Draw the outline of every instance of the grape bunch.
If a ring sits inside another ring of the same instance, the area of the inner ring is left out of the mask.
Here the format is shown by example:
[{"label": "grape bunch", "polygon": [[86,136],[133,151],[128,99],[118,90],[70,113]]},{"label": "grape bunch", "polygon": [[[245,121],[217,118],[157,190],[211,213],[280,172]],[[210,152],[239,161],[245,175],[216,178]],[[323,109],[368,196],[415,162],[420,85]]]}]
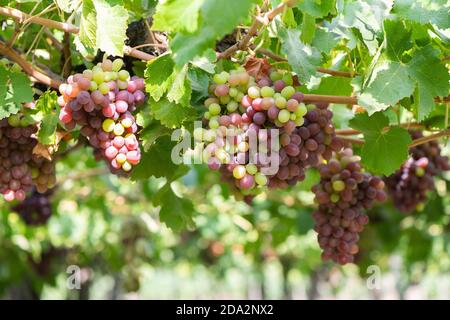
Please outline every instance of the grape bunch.
[{"label": "grape bunch", "polygon": [[62,107],[59,118],[68,130],[73,130],[78,124],[81,134],[87,137],[97,157],[105,159],[113,173],[123,174],[131,171],[134,165],[140,162],[141,155],[137,133],[138,127],[132,112],[146,100],[143,92],[145,85],[143,79],[138,77],[131,78],[127,70],[121,70],[124,62],[120,59],[112,60],[106,59],[92,68],[69,77],[66,82],[58,88],[61,95],[58,99],[58,103]]},{"label": "grape bunch", "polygon": [[322,250],[322,259],[326,261],[331,260],[342,265],[353,262],[354,256],[358,251],[359,234],[370,219],[363,211],[372,207],[375,201],[385,202],[384,183],[382,179],[363,172],[360,163],[360,157],[353,155],[353,151],[348,148],[338,153],[325,164],[319,166],[321,179],[319,184],[313,186],[312,190],[315,195],[315,199],[318,204],[318,209],[312,214],[315,222],[315,230],[318,234],[318,242]]},{"label": "grape bunch", "polygon": [[51,216],[52,212],[51,203],[49,198],[51,194],[50,190],[43,193],[39,193],[35,188],[32,193],[25,198],[25,200],[16,205],[11,209],[18,214],[24,221],[28,225],[36,226],[45,224]]},{"label": "grape bunch", "polygon": [[38,142],[35,136],[38,128],[34,121],[24,114],[16,114],[4,119],[0,121],[0,191],[6,201],[10,202],[14,200],[23,201],[26,196],[26,192],[31,191],[34,185],[37,191],[43,193],[50,187],[54,186],[56,182],[54,163],[33,153],[34,148]]},{"label": "grape bunch", "polygon": [[223,180],[228,181],[244,195],[255,194],[265,186],[273,188],[285,188],[303,180],[305,168],[318,165],[321,158],[330,159],[332,151],[338,151],[342,146],[337,138],[331,121],[332,113],[325,104],[313,105],[305,105],[303,94],[294,88],[294,79],[290,73],[276,70],[271,70],[257,80],[242,67],[228,72],[222,72],[215,75],[209,89],[210,96],[204,102],[206,109],[203,120],[204,128],[195,128],[194,137],[197,143],[203,146],[203,159],[212,170],[220,170]]},{"label": "grape bunch", "polygon": [[[384,178],[388,192],[392,199],[395,207],[402,212],[409,213],[420,208],[427,199],[427,192],[434,190],[434,177],[440,174],[444,171],[450,170],[449,158],[441,155],[441,149],[436,141],[431,141],[424,144],[414,147],[410,149],[410,156],[400,169],[393,174]],[[420,131],[410,131],[410,134],[414,140],[423,136]]]}]

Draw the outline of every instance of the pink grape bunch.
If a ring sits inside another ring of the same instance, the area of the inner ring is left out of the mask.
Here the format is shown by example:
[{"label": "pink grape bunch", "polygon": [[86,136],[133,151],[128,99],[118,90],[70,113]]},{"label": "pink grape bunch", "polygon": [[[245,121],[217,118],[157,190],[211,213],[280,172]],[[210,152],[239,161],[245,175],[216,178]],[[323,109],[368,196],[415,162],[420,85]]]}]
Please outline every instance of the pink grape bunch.
[{"label": "pink grape bunch", "polygon": [[92,68],[69,77],[66,82],[59,87],[60,95],[57,102],[62,106],[59,118],[68,131],[79,125],[81,134],[87,137],[94,150],[95,157],[105,159],[113,173],[122,174],[130,172],[134,166],[140,162],[141,155],[137,133],[139,128],[132,113],[136,110],[136,107],[143,104],[146,98],[144,92],[145,86],[144,79],[135,76],[130,78],[128,71],[121,69],[124,62],[120,59],[113,60],[105,59]]},{"label": "pink grape bunch", "polygon": [[[228,72],[222,72],[215,75],[209,89],[210,96],[203,102],[207,110],[204,114],[204,128],[197,128],[194,132],[194,139],[205,146],[203,155],[203,159],[212,170],[219,170],[224,180],[231,182],[245,195],[256,193],[264,187],[283,188],[294,185],[305,178],[304,170],[308,167],[318,165],[321,158],[331,158],[331,153],[340,149],[342,145],[337,138],[331,121],[332,113],[325,104],[305,105],[303,93],[295,89],[293,76],[288,72],[275,70],[257,80],[246,72],[243,67]],[[250,141],[256,136],[257,152],[251,152]],[[239,132],[233,139],[226,139],[225,133],[231,131]],[[275,158],[278,166],[276,173],[269,170]],[[274,139],[271,129],[278,129],[278,135]]]},{"label": "pink grape bunch", "polygon": [[[417,209],[421,210],[428,197],[428,192],[435,190],[434,177],[441,174],[444,171],[450,170],[449,158],[441,155],[441,150],[437,141],[431,141],[424,144],[414,147],[410,149],[410,156],[400,169],[393,174],[384,178],[388,192],[393,201],[394,206],[403,213],[410,213]],[[410,131],[410,134],[414,140],[424,136],[420,131]]]},{"label": "pink grape bunch", "polygon": [[372,207],[376,201],[384,202],[387,196],[384,190],[384,181],[380,178],[363,172],[360,162],[360,157],[353,155],[352,149],[347,148],[338,153],[325,164],[319,166],[321,180],[319,184],[313,186],[312,190],[315,195],[315,199],[318,204],[318,208],[313,214],[315,225],[314,229],[318,234],[318,243],[322,250],[322,259],[326,261],[331,260],[342,265],[354,262],[354,255],[358,253],[359,249],[358,245],[359,235],[370,220],[364,211]]},{"label": "pink grape bunch", "polygon": [[6,201],[10,202],[15,200],[22,201],[26,198],[26,193],[34,187],[39,193],[43,193],[56,184],[55,169],[54,163],[38,155],[32,153],[38,142],[35,134],[38,130],[37,124],[25,114],[20,113],[11,116],[0,121],[0,191]]}]

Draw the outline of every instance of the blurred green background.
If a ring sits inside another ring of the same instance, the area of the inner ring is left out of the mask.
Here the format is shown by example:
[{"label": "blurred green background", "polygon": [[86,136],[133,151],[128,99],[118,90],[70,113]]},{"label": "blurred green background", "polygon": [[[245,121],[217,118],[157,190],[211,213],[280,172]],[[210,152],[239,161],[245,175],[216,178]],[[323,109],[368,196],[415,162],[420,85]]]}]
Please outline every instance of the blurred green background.
[{"label": "blurred green background", "polygon": [[[192,166],[188,174],[171,185],[177,194],[193,202],[189,209],[195,224],[189,229],[171,230],[158,220],[160,207],[153,207],[150,200],[164,184],[166,180],[153,178],[145,182],[134,182],[108,174],[102,164],[96,163],[89,150],[79,149],[57,165],[59,183],[51,198],[53,213],[47,224],[40,226],[27,226],[19,215],[11,211],[9,206],[2,202],[0,230],[0,297],[7,299],[259,299],[398,299],[421,298],[450,299],[450,219],[449,174],[436,181],[437,191],[423,209],[408,216],[397,211],[389,204],[376,207],[369,214],[371,222],[362,234],[360,252],[357,257],[357,265],[339,266],[321,261],[312,219],[313,195],[308,189],[318,179],[316,171],[309,170],[306,181],[291,190],[271,192],[258,196],[251,207],[241,201],[236,201],[225,185],[220,183],[218,175],[203,166]],[[78,266],[80,271],[81,290],[69,289],[67,285],[71,275],[66,269],[72,265]],[[179,219],[184,214],[175,206],[163,209],[173,219]],[[375,268],[379,289],[368,289],[367,282],[374,275],[369,266]]]}]

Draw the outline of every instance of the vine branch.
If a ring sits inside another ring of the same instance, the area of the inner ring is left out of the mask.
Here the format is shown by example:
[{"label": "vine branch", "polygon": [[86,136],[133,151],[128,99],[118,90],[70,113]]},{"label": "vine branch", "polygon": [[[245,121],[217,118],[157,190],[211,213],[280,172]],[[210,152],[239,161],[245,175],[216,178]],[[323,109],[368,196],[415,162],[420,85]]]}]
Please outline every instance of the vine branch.
[{"label": "vine branch", "polygon": [[22,69],[29,75],[38,81],[47,85],[54,88],[58,88],[60,84],[62,84],[61,80],[55,77],[51,77],[37,70],[25,59],[21,55],[11,48],[7,46],[4,42],[0,41],[0,54],[8,57],[12,60],[19,64]]},{"label": "vine branch", "polygon": [[[256,45],[255,47],[253,44],[250,48],[255,49],[257,53],[259,53],[279,62],[286,62],[289,61],[285,58],[278,55],[267,49],[263,48],[256,49]],[[341,71],[318,67],[316,70],[321,73],[329,74],[333,76],[346,77],[350,78],[354,76],[351,72]]]},{"label": "vine branch", "polygon": [[[38,17],[31,16],[19,10],[11,8],[4,7],[0,7],[0,14],[8,16],[17,20],[21,23],[25,22],[33,23],[45,26],[51,28],[57,29],[73,34],[78,34],[80,30],[77,26],[67,23],[60,22],[49,19]],[[154,56],[144,52],[125,46],[124,51],[125,54],[142,60],[151,60],[155,58]]]},{"label": "vine branch", "polygon": [[261,17],[260,16],[256,16],[248,32],[241,41],[238,42],[223,52],[218,54],[217,57],[218,60],[227,58],[239,50],[244,50],[248,48],[251,40],[259,34],[265,26],[266,26],[279,14],[283,12],[287,4],[283,2],[278,5],[278,6],[267,12]]},{"label": "vine branch", "polygon": [[[450,129],[446,129],[446,130],[441,131],[431,135],[422,137],[414,140],[410,143],[408,147],[411,148],[424,144],[428,142],[436,140],[442,137],[445,137],[450,136]],[[338,137],[342,140],[353,144],[364,144],[365,142],[364,140],[341,135],[337,130]]]}]

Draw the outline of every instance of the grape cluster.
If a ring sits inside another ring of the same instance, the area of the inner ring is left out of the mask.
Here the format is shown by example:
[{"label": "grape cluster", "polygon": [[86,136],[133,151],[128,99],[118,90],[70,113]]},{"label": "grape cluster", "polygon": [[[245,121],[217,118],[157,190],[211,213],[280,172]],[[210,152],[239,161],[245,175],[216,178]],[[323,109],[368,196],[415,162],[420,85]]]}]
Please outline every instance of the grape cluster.
[{"label": "grape cluster", "polygon": [[10,202],[16,199],[19,201],[24,201],[27,192],[35,186],[38,192],[45,192],[48,188],[53,186],[56,182],[54,163],[38,155],[33,154],[33,149],[37,144],[37,140],[34,134],[37,132],[38,128],[34,121],[23,114],[16,114],[0,121],[0,191],[6,201]]},{"label": "grape cluster", "polygon": [[145,97],[143,91],[145,86],[143,78],[134,77],[130,78],[129,73],[125,70],[121,70],[124,62],[120,59],[112,60],[106,59],[101,63],[97,64],[92,70],[86,70],[81,74],[76,74],[68,78],[66,83],[62,84],[59,89],[61,95],[58,99],[58,103],[62,107],[59,118],[68,130],[74,129],[77,124],[81,127],[80,133],[87,137],[97,156],[106,160],[112,172],[122,174],[131,171],[134,165],[139,163],[141,156],[137,134],[138,128],[135,118],[132,114],[138,106],[144,103]]},{"label": "grape cluster", "polygon": [[303,180],[305,168],[318,165],[321,158],[330,159],[332,151],[338,151],[342,146],[337,138],[331,121],[332,113],[325,104],[307,105],[303,103],[304,95],[293,87],[294,79],[290,73],[272,70],[258,80],[247,73],[245,69],[239,68],[228,73],[224,72],[215,75],[209,89],[210,97],[205,100],[204,104],[207,109],[204,115],[204,128],[195,128],[194,137],[198,144],[204,146],[203,159],[212,170],[220,170],[224,180],[230,182],[245,195],[257,193],[262,187],[285,188]]},{"label": "grape cluster", "polygon": [[[450,170],[449,158],[445,156],[441,156],[441,149],[436,141],[431,141],[424,144],[414,147],[410,149],[410,156],[400,169],[393,174],[384,178],[388,192],[392,199],[395,207],[402,212],[409,213],[421,207],[427,199],[427,192],[434,190],[434,177],[440,174],[444,171]],[[410,134],[414,140],[423,136],[420,131],[410,131]]]},{"label": "grape cluster", "polygon": [[50,191],[43,193],[39,193],[35,188],[32,193],[25,198],[25,200],[14,206],[12,209],[15,212],[17,212],[27,225],[37,226],[45,224],[51,216],[52,212],[51,203],[49,197],[51,193]]},{"label": "grape cluster", "polygon": [[322,250],[322,257],[323,261],[331,260],[342,265],[353,262],[354,256],[359,251],[358,242],[360,233],[369,220],[363,211],[372,207],[375,201],[385,202],[384,183],[382,179],[363,172],[359,162],[361,158],[353,155],[352,149],[344,149],[326,163],[319,166],[321,179],[319,184],[313,186],[312,190],[315,194],[315,199],[319,206],[312,216],[315,222],[315,230],[318,234],[318,242]]}]

